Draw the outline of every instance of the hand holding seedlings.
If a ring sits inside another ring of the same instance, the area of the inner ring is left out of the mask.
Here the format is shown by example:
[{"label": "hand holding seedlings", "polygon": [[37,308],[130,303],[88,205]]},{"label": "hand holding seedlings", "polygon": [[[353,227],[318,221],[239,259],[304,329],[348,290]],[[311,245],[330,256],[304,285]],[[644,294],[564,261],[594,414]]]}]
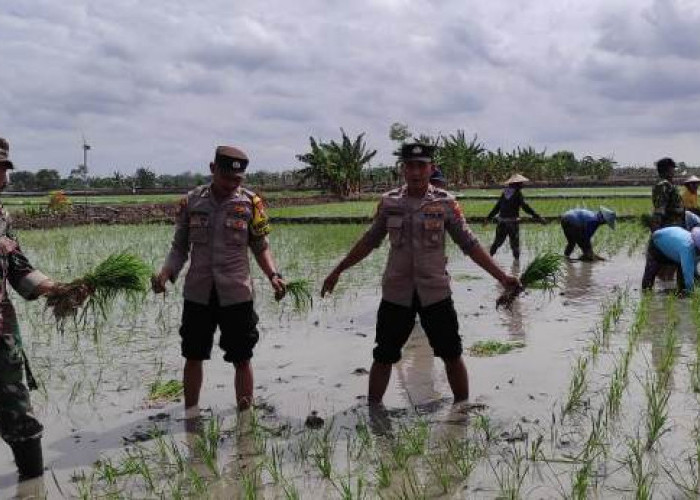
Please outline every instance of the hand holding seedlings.
[{"label": "hand holding seedlings", "polygon": [[274,290],[274,296],[276,301],[282,300],[286,294],[288,287],[281,275],[277,273],[273,273],[270,277],[270,282]]},{"label": "hand holding seedlings", "polygon": [[286,292],[292,297],[295,311],[302,311],[307,310],[313,307],[313,298],[310,290],[311,288],[309,280],[302,279],[298,280],[293,280],[286,284]]},{"label": "hand holding seedlings", "polygon": [[504,306],[509,310],[517,296],[526,288],[535,286],[546,290],[550,290],[557,286],[557,279],[560,273],[561,259],[558,255],[548,252],[537,256],[531,261],[521,275],[519,285],[507,288],[497,300],[496,307]]},{"label": "hand holding seedlings", "polygon": [[99,312],[105,317],[109,307],[118,295],[133,297],[145,293],[147,289],[148,280],[151,273],[149,266],[136,256],[127,252],[111,255],[91,271],[80,278],[64,285],[57,286],[47,297],[47,307],[51,308],[55,318],[60,322],[76,315],[79,308],[85,304],[85,311],[91,309]]},{"label": "hand holding seedlings", "polygon": [[159,273],[151,276],[151,287],[153,292],[157,294],[166,292],[166,283],[171,277],[170,273],[167,269],[163,268]]}]

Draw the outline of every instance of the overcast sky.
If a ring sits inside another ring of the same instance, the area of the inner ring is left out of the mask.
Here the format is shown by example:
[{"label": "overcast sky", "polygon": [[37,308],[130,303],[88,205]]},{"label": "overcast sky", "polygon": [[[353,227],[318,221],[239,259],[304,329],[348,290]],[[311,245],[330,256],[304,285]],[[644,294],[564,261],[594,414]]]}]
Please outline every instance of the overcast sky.
[{"label": "overcast sky", "polygon": [[450,133],[460,128],[478,135],[490,149],[530,145],[549,150],[570,149],[578,155],[611,155],[622,164],[649,164],[662,155],[700,165],[700,3],[696,0],[491,0],[486,2],[413,0],[138,0],[24,0],[0,5],[0,135],[11,141],[11,156],[19,169],[57,168],[64,174],[82,162],[81,134],[92,146],[87,163],[93,173],[132,172],[139,166],[149,166],[161,174],[206,169],[216,144],[237,144],[249,153],[252,169],[278,170],[299,167],[294,155],[306,151],[310,135],[325,140],[339,137],[341,126],[351,134],[366,132],[369,145],[380,151],[373,164],[392,161],[388,130],[392,121],[407,123],[413,132]]}]

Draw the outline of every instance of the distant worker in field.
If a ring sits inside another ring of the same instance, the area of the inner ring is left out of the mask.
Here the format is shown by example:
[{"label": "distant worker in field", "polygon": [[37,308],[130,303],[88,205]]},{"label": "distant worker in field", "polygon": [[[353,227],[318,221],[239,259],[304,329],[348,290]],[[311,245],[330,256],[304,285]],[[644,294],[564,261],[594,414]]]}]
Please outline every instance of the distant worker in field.
[{"label": "distant worker in field", "polygon": [[652,235],[648,251],[642,283],[642,288],[646,290],[652,289],[656,278],[663,266],[673,266],[677,268],[678,289],[690,293],[694,288],[696,263],[700,246],[700,227],[694,227],[689,232],[687,229],[675,226],[669,226],[655,231]]},{"label": "distant worker in field", "polygon": [[676,163],[670,158],[662,158],[656,162],[657,171],[660,181],[653,187],[652,194],[653,211],[651,221],[651,230],[654,231],[663,227],[672,226],[684,227],[684,211],[683,202],[677,188],[673,183],[673,179],[676,167]]},{"label": "distant worker in field", "polygon": [[519,286],[519,279],[502,271],[479,243],[466,222],[459,204],[451,194],[430,184],[430,178],[434,169],[433,160],[434,146],[417,143],[403,145],[399,153],[405,183],[402,187],[389,191],[382,196],[372,225],[324,281],[321,292],[322,296],[333,291],[342,272],[364,260],[389,234],[390,248],[382,284],[382,297],[377,317],[374,359],[369,376],[368,399],[371,405],[380,405],[391,377],[392,365],[400,361],[402,349],[414,328],[417,313],[435,355],[443,359],[448,381],[456,401],[468,399],[469,393],[467,370],[462,357],[463,351],[457,316],[451,296],[450,278],[446,270],[445,242],[447,233],[464,253],[507,288]]},{"label": "distant worker in field", "polygon": [[561,224],[567,243],[564,254],[568,259],[577,245],[583,251],[580,260],[585,261],[606,260],[594,252],[592,246],[592,237],[601,225],[607,224],[613,229],[615,228],[616,216],[616,212],[604,207],[600,207],[599,211],[595,212],[590,210],[581,208],[569,210],[562,215],[561,220]]},{"label": "distant worker in field", "polygon": [[496,204],[487,216],[487,220],[490,221],[497,217],[498,221],[495,237],[490,249],[490,255],[493,256],[508,237],[513,256],[515,260],[519,260],[520,254],[520,232],[519,228],[520,212],[521,208],[536,220],[541,223],[545,223],[544,219],[531,208],[525,201],[522,191],[523,184],[530,180],[519,174],[513,174],[505,183],[506,186]]},{"label": "distant worker in field", "polygon": [[684,182],[684,186],[681,188],[680,193],[684,209],[692,212],[696,214],[700,214],[700,209],[698,205],[698,187],[700,183],[700,178],[694,175],[690,175]]},{"label": "distant worker in field", "polygon": [[211,166],[212,181],[189,192],[181,202],[171,249],[161,270],[153,280],[153,290],[157,293],[165,292],[166,281],[174,282],[189,257],[190,264],[184,287],[184,304],[180,331],[182,356],[186,359],[183,378],[185,405],[187,409],[197,409],[203,377],[203,361],[210,359],[216,327],[220,330],[220,346],[224,352],[224,360],[235,366],[235,390],[238,409],[245,410],[252,404],[254,384],[251,360],[259,335],[257,328],[258,318],[253,306],[253,294],[248,255],[249,247],[260,268],[267,277],[279,301],[285,293],[285,283],[275,265],[267,239],[270,230],[262,201],[254,192],[241,186],[249,159],[241,149],[229,146],[218,146]]},{"label": "distant worker in field", "polygon": [[[41,442],[43,426],[33,415],[28,388],[36,389],[36,383],[30,371],[22,343],[17,316],[8,294],[8,284],[25,299],[32,300],[42,296],[61,292],[61,285],[54,282],[42,273],[32,267],[20,248],[11,230],[9,214],[0,205],[0,271],[2,275],[0,289],[0,436],[11,447],[19,474],[20,481],[43,475],[43,456]],[[6,187],[8,180],[8,170],[13,169],[13,164],[9,159],[9,142],[0,137],[0,191]],[[22,382],[25,374],[27,385]]]}]

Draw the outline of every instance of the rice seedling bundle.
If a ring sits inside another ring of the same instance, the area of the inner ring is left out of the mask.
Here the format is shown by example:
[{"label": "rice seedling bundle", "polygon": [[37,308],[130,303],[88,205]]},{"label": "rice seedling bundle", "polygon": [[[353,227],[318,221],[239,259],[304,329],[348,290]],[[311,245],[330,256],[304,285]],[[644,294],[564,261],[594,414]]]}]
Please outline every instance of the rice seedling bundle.
[{"label": "rice seedling bundle", "polygon": [[509,309],[517,296],[523,291],[528,288],[535,288],[547,290],[551,290],[557,286],[557,280],[560,274],[562,261],[560,256],[551,252],[545,252],[535,257],[527,266],[520,276],[521,287],[513,288],[505,291],[497,300],[497,307],[504,306]]},{"label": "rice seedling bundle", "polygon": [[296,311],[305,311],[313,307],[313,297],[311,291],[311,284],[309,280],[303,279],[289,281],[286,285],[286,293],[293,299],[293,306]]},{"label": "rice seedling bundle", "polygon": [[120,295],[130,299],[135,299],[147,292],[152,271],[150,267],[139,258],[128,252],[121,252],[110,256],[82,277],[62,286],[47,297],[47,307],[51,308],[55,318],[61,323],[68,318],[76,316],[78,309],[84,306],[83,319],[88,310],[99,312],[104,318],[115,299]]}]

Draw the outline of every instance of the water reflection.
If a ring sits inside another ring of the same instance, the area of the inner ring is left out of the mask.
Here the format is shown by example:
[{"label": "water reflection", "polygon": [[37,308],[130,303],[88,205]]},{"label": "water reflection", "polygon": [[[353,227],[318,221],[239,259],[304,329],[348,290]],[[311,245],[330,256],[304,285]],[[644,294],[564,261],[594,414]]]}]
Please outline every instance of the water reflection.
[{"label": "water reflection", "polygon": [[408,401],[414,407],[439,398],[440,394],[435,387],[434,375],[435,361],[434,353],[422,328],[417,323],[402,353],[402,360],[394,366],[397,374],[399,388],[403,390]]},{"label": "water reflection", "polygon": [[591,289],[593,282],[593,264],[589,262],[573,262],[565,260],[566,272],[563,289],[566,299],[571,300],[577,300],[583,298],[590,299]]}]

